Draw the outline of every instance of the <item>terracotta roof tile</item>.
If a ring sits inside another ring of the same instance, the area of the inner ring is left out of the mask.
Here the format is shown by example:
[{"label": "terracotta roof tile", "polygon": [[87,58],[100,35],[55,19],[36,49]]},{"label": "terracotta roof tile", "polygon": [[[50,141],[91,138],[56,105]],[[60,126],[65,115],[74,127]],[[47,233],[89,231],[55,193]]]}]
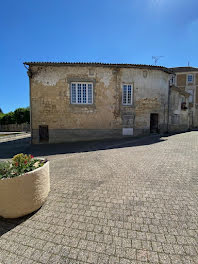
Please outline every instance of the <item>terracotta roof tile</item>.
[{"label": "terracotta roof tile", "polygon": [[146,69],[159,70],[163,71],[167,73],[172,73],[172,70],[168,68],[162,66],[158,66],[141,64],[118,64],[108,63],[90,62],[24,62],[24,65],[34,66],[32,65],[39,66],[65,66],[63,65],[72,66],[76,65],[81,66],[93,66],[108,67],[127,68],[133,68]]},{"label": "terracotta roof tile", "polygon": [[173,72],[177,73],[178,72],[191,72],[198,71],[198,68],[192,67],[173,67],[175,68],[170,68]]}]

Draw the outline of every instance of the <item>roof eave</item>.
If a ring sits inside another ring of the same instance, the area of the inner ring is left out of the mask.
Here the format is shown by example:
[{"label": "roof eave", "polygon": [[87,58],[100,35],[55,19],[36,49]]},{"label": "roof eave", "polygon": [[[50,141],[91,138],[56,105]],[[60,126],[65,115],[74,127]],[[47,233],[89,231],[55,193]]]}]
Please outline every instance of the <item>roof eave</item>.
[{"label": "roof eave", "polygon": [[76,62],[71,63],[69,62],[25,62],[22,64],[30,66],[90,66],[107,67],[126,68],[132,68],[147,69],[156,70],[160,70],[169,74],[172,74],[173,72],[171,69],[161,66],[148,65],[140,64],[120,64],[102,63],[88,62],[90,63]]}]

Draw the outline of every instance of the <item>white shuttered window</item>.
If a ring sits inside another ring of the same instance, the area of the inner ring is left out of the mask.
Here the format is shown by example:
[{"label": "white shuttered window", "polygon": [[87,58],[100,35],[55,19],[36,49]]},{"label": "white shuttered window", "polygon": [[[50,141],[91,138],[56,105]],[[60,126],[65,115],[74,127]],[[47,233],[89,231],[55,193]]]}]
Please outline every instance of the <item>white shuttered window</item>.
[{"label": "white shuttered window", "polygon": [[189,83],[193,83],[194,79],[193,81],[193,75],[191,74],[190,73],[187,77],[187,82]]},{"label": "white shuttered window", "polygon": [[123,84],[122,89],[122,101],[123,105],[132,105],[132,85],[130,84]]},{"label": "white shuttered window", "polygon": [[77,82],[72,82],[71,85],[71,103],[74,104],[93,104],[93,83]]}]

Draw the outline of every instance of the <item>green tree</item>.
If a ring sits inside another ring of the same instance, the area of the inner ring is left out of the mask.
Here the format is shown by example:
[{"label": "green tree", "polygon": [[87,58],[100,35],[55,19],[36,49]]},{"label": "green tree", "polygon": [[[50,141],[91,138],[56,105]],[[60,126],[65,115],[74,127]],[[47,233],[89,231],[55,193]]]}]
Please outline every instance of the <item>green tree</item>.
[{"label": "green tree", "polygon": [[30,111],[29,107],[25,108],[19,108],[14,111],[15,119],[15,120],[17,124],[26,123],[30,123]]},{"label": "green tree", "polygon": [[6,114],[2,114],[0,117],[0,123],[4,125],[5,124],[14,124],[15,122],[14,113],[12,112],[10,112]]},{"label": "green tree", "polygon": [[30,108],[28,107],[26,108],[19,108],[17,109],[13,112],[5,113],[7,114],[0,113],[0,124],[11,124],[18,123],[16,124],[26,123],[30,123]]}]

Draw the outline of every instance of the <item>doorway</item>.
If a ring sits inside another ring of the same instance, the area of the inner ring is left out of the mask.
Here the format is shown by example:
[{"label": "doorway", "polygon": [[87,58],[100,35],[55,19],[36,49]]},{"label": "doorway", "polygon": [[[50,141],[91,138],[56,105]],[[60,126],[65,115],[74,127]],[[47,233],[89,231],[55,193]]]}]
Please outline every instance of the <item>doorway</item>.
[{"label": "doorway", "polygon": [[39,127],[39,141],[42,142],[46,142],[46,144],[49,140],[49,136],[48,125],[42,125],[40,126]]},{"label": "doorway", "polygon": [[154,113],[151,113],[150,116],[150,133],[158,133],[159,132],[158,125],[158,114]]}]

